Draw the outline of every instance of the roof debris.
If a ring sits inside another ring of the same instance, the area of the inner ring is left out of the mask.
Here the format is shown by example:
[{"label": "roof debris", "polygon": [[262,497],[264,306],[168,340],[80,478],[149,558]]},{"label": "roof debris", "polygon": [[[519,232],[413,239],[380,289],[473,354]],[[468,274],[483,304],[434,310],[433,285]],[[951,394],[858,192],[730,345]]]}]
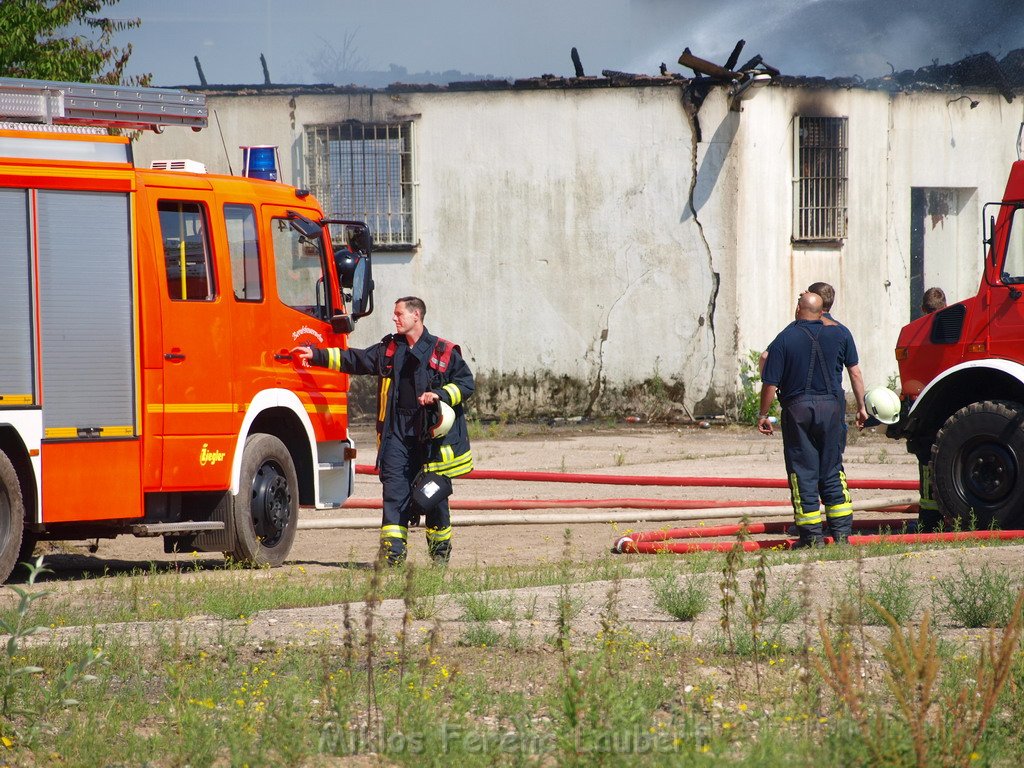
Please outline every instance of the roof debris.
[{"label": "roof debris", "polygon": [[694,77],[672,72],[662,63],[657,74],[633,73],[604,69],[599,77],[585,75],[579,52],[573,47],[570,56],[575,76],[544,75],[512,80],[492,79],[451,82],[446,85],[395,82],[382,89],[351,85],[313,84],[271,85],[266,77],[263,85],[190,85],[178,87],[210,94],[221,93],[366,93],[381,90],[393,93],[440,91],[476,91],[562,89],[682,85],[695,95],[698,103],[714,85],[730,85],[734,92],[756,79],[759,86],[765,80],[781,87],[860,88],[894,91],[941,90],[961,92],[968,88],[974,91],[995,91],[1011,102],[1016,92],[1024,92],[1024,48],[1012,50],[999,60],[990,53],[975,54],[949,64],[939,64],[937,60],[916,70],[895,71],[885,76],[866,80],[858,76],[828,78],[811,76],[782,75],[778,69],[766,63],[759,53],[737,67],[745,42],[740,39],[722,66],[698,57],[685,47],[679,58],[679,64],[693,71]]}]

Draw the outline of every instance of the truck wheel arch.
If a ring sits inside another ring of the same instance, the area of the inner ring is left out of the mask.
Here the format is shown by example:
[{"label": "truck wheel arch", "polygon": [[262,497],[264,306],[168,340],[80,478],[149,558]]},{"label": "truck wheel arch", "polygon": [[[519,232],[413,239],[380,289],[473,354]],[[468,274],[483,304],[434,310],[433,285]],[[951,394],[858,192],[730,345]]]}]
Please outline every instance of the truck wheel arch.
[{"label": "truck wheel arch", "polygon": [[[261,428],[260,424],[272,410],[284,409],[296,418],[301,427],[301,431],[305,436],[304,446],[308,448],[308,456],[296,455],[299,447],[296,440],[289,440],[286,435],[275,434],[292,451],[292,457],[299,475],[300,486],[304,486],[306,480],[312,480],[312,468],[316,466],[318,458],[317,442],[312,423],[302,403],[294,392],[284,389],[268,389],[258,393],[250,403],[238,434],[232,461],[230,493],[237,496],[240,487],[243,456],[246,440],[252,432],[269,431]],[[311,476],[306,477],[307,469]]]},{"label": "truck wheel arch", "polygon": [[1024,365],[1001,359],[990,359],[961,363],[944,371],[927,385],[916,398],[907,416],[903,434],[910,439],[922,436],[933,438],[949,417],[970,404],[987,400],[1003,400],[1024,402]]}]

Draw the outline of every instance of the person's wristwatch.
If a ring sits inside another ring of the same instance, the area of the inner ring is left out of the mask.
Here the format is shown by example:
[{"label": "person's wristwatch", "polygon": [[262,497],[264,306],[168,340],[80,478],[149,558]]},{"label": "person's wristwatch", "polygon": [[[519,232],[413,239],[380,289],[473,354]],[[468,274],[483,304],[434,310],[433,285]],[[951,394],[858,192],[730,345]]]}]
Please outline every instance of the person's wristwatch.
[{"label": "person's wristwatch", "polygon": [[769,418],[769,414],[765,413],[763,414],[759,414],[758,419],[758,421],[764,420]]}]

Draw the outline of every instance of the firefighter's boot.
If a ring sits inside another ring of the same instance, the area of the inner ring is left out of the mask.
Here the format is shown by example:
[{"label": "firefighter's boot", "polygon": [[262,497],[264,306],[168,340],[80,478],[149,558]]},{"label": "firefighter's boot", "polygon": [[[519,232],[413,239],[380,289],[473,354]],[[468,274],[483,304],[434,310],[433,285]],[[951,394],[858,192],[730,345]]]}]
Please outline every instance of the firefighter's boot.
[{"label": "firefighter's boot", "polygon": [[447,565],[450,560],[452,548],[451,540],[452,532],[451,525],[441,528],[427,528],[426,533],[428,553],[433,563],[437,565]]},{"label": "firefighter's boot", "polygon": [[792,549],[815,548],[820,548],[825,546],[822,524],[820,523],[806,525],[797,525],[799,539],[792,545]]},{"label": "firefighter's boot", "polygon": [[388,565],[395,566],[401,565],[405,562],[407,553],[407,540],[408,530],[405,526],[395,525],[384,525],[381,530],[380,555]]},{"label": "firefighter's boot", "polygon": [[852,515],[847,515],[842,517],[829,519],[829,527],[834,544],[847,544],[852,531],[852,524],[853,520]]},{"label": "firefighter's boot", "polygon": [[838,504],[827,505],[825,511],[829,530],[835,544],[844,544],[848,542],[849,537],[852,532],[853,512],[852,502],[845,500]]}]

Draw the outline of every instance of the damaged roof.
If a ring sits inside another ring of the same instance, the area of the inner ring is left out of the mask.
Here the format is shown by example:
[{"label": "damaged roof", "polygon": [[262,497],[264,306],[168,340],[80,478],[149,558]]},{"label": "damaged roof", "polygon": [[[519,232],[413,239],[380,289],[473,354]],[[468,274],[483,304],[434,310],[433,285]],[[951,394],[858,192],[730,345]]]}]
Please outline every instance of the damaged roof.
[{"label": "damaged roof", "polygon": [[694,56],[687,47],[680,57],[680,64],[693,70],[694,77],[669,72],[663,63],[659,74],[630,73],[604,69],[599,76],[586,76],[576,54],[573,58],[576,71],[574,76],[543,75],[512,80],[498,79],[452,82],[446,85],[396,82],[382,89],[351,85],[317,84],[291,84],[183,85],[174,87],[214,95],[343,94],[449,92],[668,86],[701,83],[708,85],[741,83],[756,74],[769,74],[774,85],[795,87],[862,88],[896,92],[947,90],[956,91],[971,90],[997,92],[1010,102],[1024,87],[1024,48],[1012,50],[1000,59],[988,52],[970,55],[954,63],[940,64],[936,61],[915,70],[894,71],[882,77],[864,79],[858,76],[829,78],[783,74],[756,55],[741,66],[735,67],[743,43],[741,39],[724,67]]}]

